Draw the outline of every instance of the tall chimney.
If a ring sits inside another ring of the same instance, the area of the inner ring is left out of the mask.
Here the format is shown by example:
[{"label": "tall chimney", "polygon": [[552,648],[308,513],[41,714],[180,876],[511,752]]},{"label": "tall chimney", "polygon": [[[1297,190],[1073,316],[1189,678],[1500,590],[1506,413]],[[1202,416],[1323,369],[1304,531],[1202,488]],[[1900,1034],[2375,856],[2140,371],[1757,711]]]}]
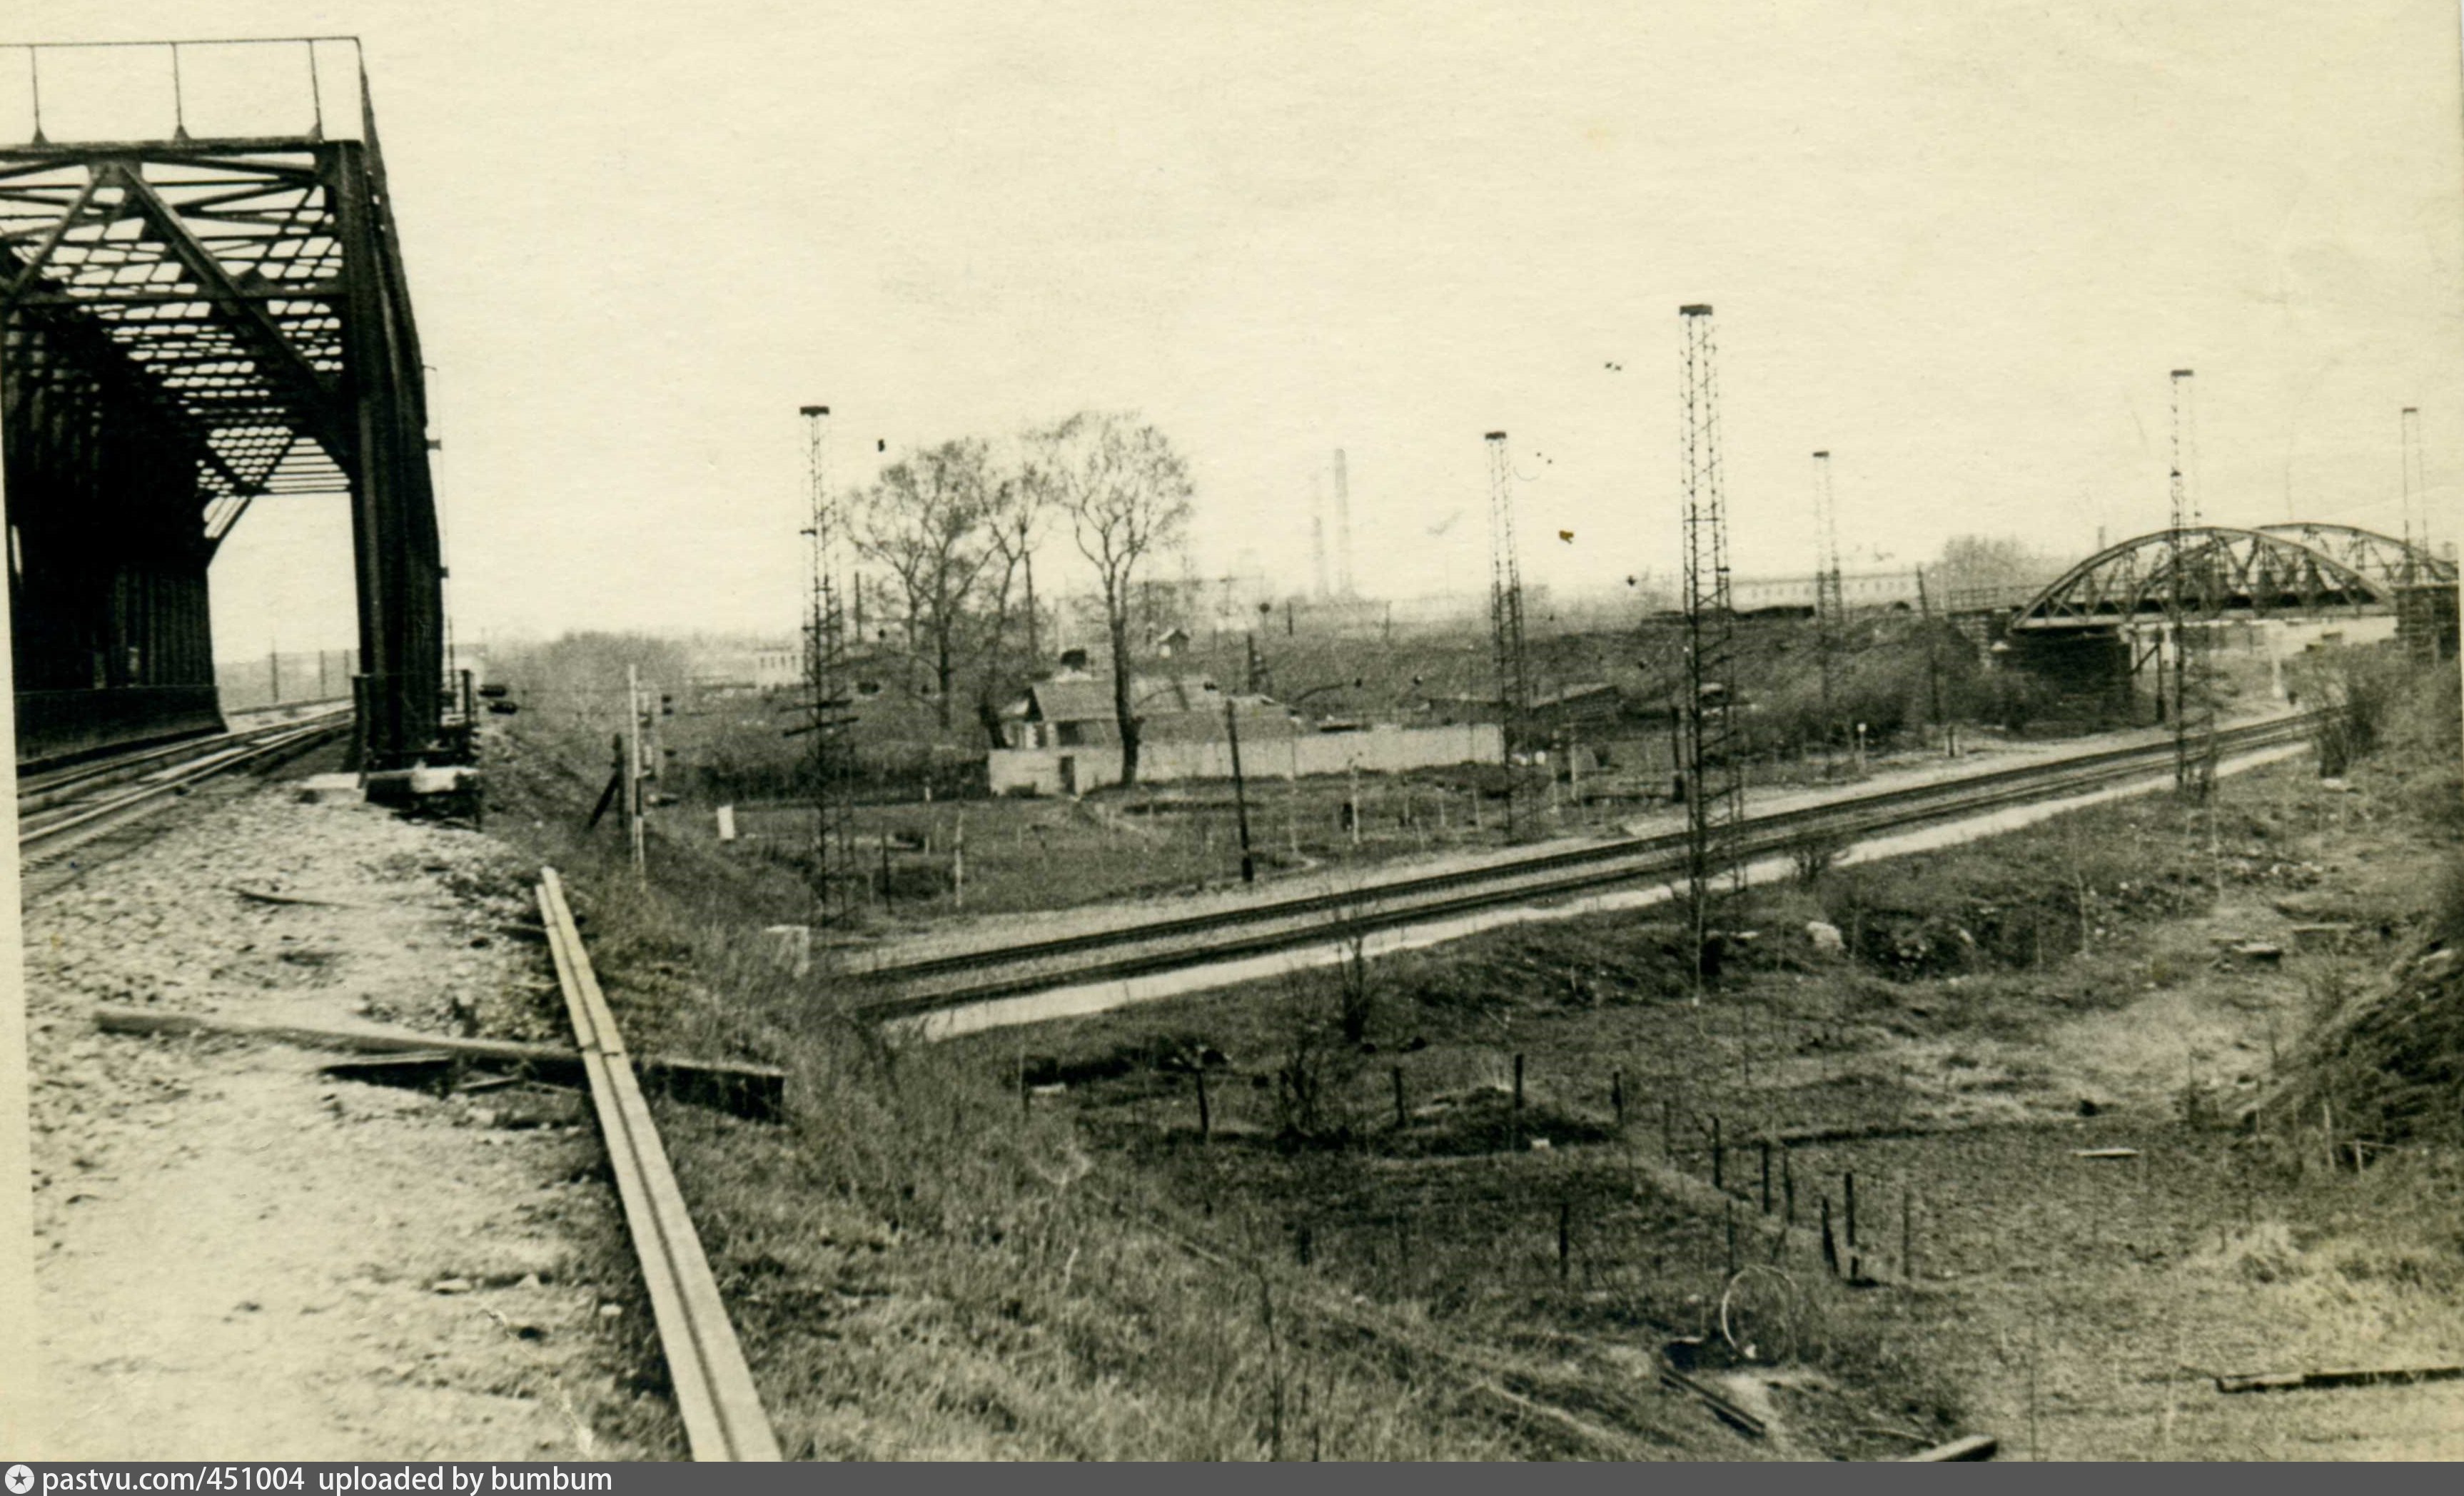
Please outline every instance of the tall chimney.
[{"label": "tall chimney", "polygon": [[1336,574],[1338,590],[1346,599],[1355,595],[1352,536],[1349,512],[1347,461],[1344,450],[1339,448],[1333,452],[1333,475],[1337,552]]}]

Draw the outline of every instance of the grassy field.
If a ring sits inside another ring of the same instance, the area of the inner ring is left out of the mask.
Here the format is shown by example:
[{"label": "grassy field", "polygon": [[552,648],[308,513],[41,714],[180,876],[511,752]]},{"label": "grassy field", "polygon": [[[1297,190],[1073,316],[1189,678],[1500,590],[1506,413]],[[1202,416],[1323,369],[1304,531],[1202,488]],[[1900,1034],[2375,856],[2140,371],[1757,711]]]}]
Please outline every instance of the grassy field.
[{"label": "grassy field", "polygon": [[[531,742],[492,766],[514,832],[573,873],[594,953],[634,1045],[762,1056],[791,1068],[791,1122],[776,1128],[665,1110],[660,1121],[790,1453],[1075,1458],[1880,1457],[1978,1427],[2046,1458],[2404,1451],[2436,1390],[2221,1399],[2206,1374],[2426,1357],[2459,1337],[2453,1141],[2383,1128],[2346,1089],[2336,1137],[2372,1127],[2365,1168],[2332,1167],[2308,1088],[2327,1084],[2321,1024],[2351,1010],[2444,919],[2427,867],[2457,850],[2453,774],[2399,741],[2325,786],[2300,762],[2232,780],[2210,810],[2157,797],[2075,815],[2023,834],[1758,894],[1742,954],[1700,1005],[1690,1000],[1672,930],[1626,916],[1504,932],[1307,983],[1272,984],[934,1047],[891,1046],[773,964],[756,932],[803,896],[785,870],[679,838],[639,886],[580,825],[575,772]],[[1653,1378],[1653,1358],[1673,1347],[1771,1428],[1749,1440]],[[1818,948],[1812,920],[1837,927],[1845,951]]]},{"label": "grassy field", "polygon": [[[2160,798],[2074,816],[2030,835],[1846,872],[1757,903],[1749,960],[1698,1008],[1684,997],[1673,931],[1607,920],[1495,935],[1379,964],[1364,1046],[1335,1044],[1345,994],[1299,987],[1225,993],[1040,1029],[1025,1040],[1028,1076],[1064,1082],[1085,1126],[1221,1231],[1244,1231],[1364,1294],[1485,1344],[1557,1336],[1595,1348],[1705,1335],[1736,1378],[1764,1385],[1801,1451],[1877,1456],[1900,1437],[1987,1425],[2047,1457],[2310,1455],[2401,1447],[2402,1417],[2372,1445],[2329,1399],[2219,1399],[2205,1376],[2258,1369],[2449,1360],[2463,1325],[2453,1149],[2392,1134],[2348,1097],[2333,1138],[2366,1137],[2365,1169],[2327,1165],[2331,1135],[2299,1096],[2327,1046],[2319,1027],[2447,917],[2419,869],[2457,855],[2451,773],[2373,761],[2338,787],[2300,763],[2229,781],[2210,811]],[[1731,1282],[1762,1294],[1761,1358],[1723,1350],[1716,1310]],[[1820,1246],[1827,1208],[1837,1255],[1884,1286],[1844,1289]],[[1217,1053],[1203,1142],[1189,1057]],[[1854,957],[1823,954],[1804,933],[1816,917],[1839,928]],[[1774,1174],[1771,1213],[1812,1230],[1773,1231],[1762,1201],[1766,1142]],[[992,1067],[1016,1037],[970,1040]]]}]

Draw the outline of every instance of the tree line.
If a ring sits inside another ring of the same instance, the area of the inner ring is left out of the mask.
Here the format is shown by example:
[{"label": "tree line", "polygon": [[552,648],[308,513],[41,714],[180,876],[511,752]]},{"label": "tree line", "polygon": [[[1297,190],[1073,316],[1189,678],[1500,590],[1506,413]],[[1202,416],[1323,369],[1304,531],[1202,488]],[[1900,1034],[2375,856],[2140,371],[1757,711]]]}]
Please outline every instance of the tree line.
[{"label": "tree line", "polygon": [[[971,694],[979,724],[993,746],[1001,745],[1001,706],[1041,663],[1049,605],[1036,597],[1038,547],[1065,532],[1091,574],[1111,664],[1113,712],[1123,758],[1123,782],[1135,782],[1140,739],[1130,681],[1145,580],[1185,548],[1194,492],[1186,460],[1162,431],[1129,411],[1084,411],[1002,440],[964,436],[912,450],[847,497],[847,532],[858,565],[854,610],[863,634],[858,657],[897,658],[909,666],[909,684],[923,683],[941,730],[953,730],[957,698]],[[867,592],[887,603],[887,617],[863,628]]]}]

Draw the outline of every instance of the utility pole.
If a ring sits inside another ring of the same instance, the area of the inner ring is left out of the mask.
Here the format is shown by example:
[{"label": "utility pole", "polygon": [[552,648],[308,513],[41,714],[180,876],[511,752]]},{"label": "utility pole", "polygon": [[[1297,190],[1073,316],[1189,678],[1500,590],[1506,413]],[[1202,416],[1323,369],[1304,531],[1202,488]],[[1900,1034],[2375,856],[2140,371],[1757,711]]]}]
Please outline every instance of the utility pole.
[{"label": "utility pole", "polygon": [[811,735],[809,764],[816,809],[814,848],[819,896],[825,919],[851,919],[857,889],[866,879],[854,863],[852,696],[847,677],[849,649],[846,613],[846,524],[827,478],[827,406],[800,407],[806,425],[809,521],[803,532],[809,549],[805,649],[810,717],[797,732]]},{"label": "utility pole", "polygon": [[2220,600],[2215,596],[2211,543],[2201,534],[2202,518],[2195,488],[2195,431],[2193,370],[2171,370],[2171,449],[2167,546],[2167,628],[2172,639],[2172,718],[2174,731],[2177,790],[2202,800],[2211,789],[2215,753],[2213,708],[2207,655],[2209,626],[2219,614]]},{"label": "utility pole", "polygon": [[1683,334],[1683,546],[1686,660],[1683,742],[1687,783],[1687,878],[1697,995],[1705,982],[1710,947],[1709,908],[1715,881],[1724,869],[1731,873],[1736,893],[1744,890],[1744,868],[1732,847],[1744,820],[1743,790],[1736,761],[1733,722],[1736,700],[1734,632],[1719,429],[1712,308],[1705,303],[1680,307]]},{"label": "utility pole", "polygon": [[1921,627],[1924,630],[1928,693],[1928,719],[1930,724],[1947,729],[1942,703],[1939,643],[1924,567],[1920,564],[1915,572],[1917,585]]},{"label": "utility pole", "polygon": [[1516,835],[1516,754],[1525,744],[1529,698],[1529,670],[1525,635],[1523,600],[1514,529],[1510,461],[1507,431],[1497,430],[1485,434],[1488,456],[1491,570],[1490,605],[1493,664],[1499,702],[1502,744],[1507,781],[1507,837],[1510,843]]},{"label": "utility pole", "polygon": [[[2398,586],[2398,635],[2415,664],[2434,664],[2439,653],[2440,610],[2432,605],[2432,591],[2418,569],[2418,557],[2431,543],[2417,407],[2404,407],[2400,416],[2403,471],[2401,487],[2403,557]],[[2415,513],[2422,517],[2416,530]]]},{"label": "utility pole", "polygon": [[1235,704],[1228,696],[1225,702],[1225,715],[1236,798],[1236,811],[1241,855],[1242,879],[1244,884],[1254,884],[1255,875],[1245,795],[1245,781],[1243,771]]},{"label": "utility pole", "polygon": [[1040,662],[1040,636],[1032,561],[1032,549],[1029,537],[1030,518],[1022,515],[1018,521],[1018,542],[1024,579],[1024,601],[1026,616],[1026,665],[1029,677],[1033,678]]},{"label": "utility pole", "polygon": [[1816,540],[1818,549],[1815,592],[1816,647],[1820,678],[1820,729],[1824,749],[1824,766],[1827,779],[1833,766],[1832,749],[1837,732],[1837,674],[1844,627],[1844,598],[1829,450],[1813,452],[1815,471]]},{"label": "utility pole", "polygon": [[2427,524],[2422,525],[2423,534],[2416,535],[2414,517],[2423,495],[2418,407],[2407,406],[2400,410],[2402,477],[2401,492],[2401,534],[2406,552],[2402,565],[2402,583],[2409,587],[2416,580],[2414,565],[2414,546],[2428,544]]},{"label": "utility pole", "polygon": [[646,875],[646,830],[644,823],[642,728],[643,713],[637,664],[628,663],[627,672],[627,707],[625,781],[622,792],[628,831],[629,856],[638,878]]}]

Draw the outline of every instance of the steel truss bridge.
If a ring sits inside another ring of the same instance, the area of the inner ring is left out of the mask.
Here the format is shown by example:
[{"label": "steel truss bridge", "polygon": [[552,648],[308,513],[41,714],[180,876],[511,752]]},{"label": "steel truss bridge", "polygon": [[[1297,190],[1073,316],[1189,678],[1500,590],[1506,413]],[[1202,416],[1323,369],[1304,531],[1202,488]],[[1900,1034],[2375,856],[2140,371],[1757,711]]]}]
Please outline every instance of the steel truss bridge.
[{"label": "steel truss bridge", "polygon": [[[0,66],[33,82],[32,131],[0,148],[0,376],[21,762],[218,726],[206,576],[217,547],[257,499],[330,494],[350,502],[362,665],[355,683],[361,764],[377,770],[445,758],[442,570],[430,473],[423,364],[365,72],[353,38],[0,49]],[[168,53],[169,135],[67,141],[45,134],[45,74],[121,72],[120,90],[143,92]],[[284,49],[299,119],[275,133],[189,133],[200,70],[240,49]],[[329,137],[328,98],[348,104]]]},{"label": "steel truss bridge", "polygon": [[2456,587],[2457,564],[2392,537],[2344,525],[2299,521],[2248,529],[2208,525],[2139,536],[2087,557],[2019,606],[2007,625],[2012,631],[2105,628],[2165,620],[2171,606],[2198,618],[2320,618],[2368,612],[2396,612],[2411,590]]}]

